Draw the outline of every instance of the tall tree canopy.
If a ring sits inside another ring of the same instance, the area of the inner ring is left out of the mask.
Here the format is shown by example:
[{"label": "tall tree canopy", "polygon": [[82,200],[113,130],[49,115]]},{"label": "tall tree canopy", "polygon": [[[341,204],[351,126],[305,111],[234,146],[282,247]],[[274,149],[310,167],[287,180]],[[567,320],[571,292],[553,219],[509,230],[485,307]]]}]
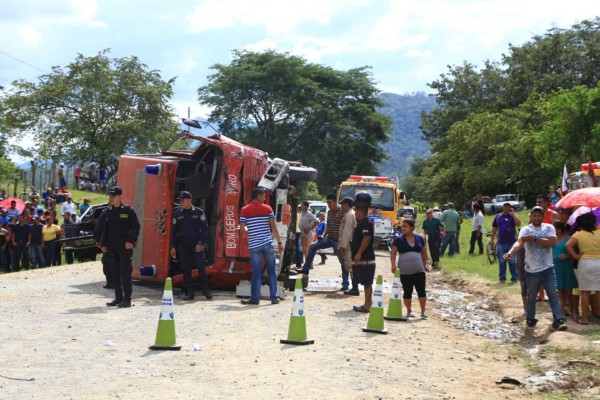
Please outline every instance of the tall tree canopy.
[{"label": "tall tree canopy", "polygon": [[211,67],[216,72],[208,77],[209,84],[198,89],[200,103],[213,107],[210,119],[219,123],[223,133],[241,142],[268,151],[270,156],[301,161],[320,170],[318,183],[321,191],[328,191],[351,173],[376,174],[376,164],[385,157],[380,144],[388,140],[391,127],[391,120],[375,109],[383,105],[377,96],[379,92],[376,88],[368,67],[340,71],[321,65],[309,63],[303,58],[273,51],[255,52],[235,50],[233,60],[229,65],[216,64]]},{"label": "tall tree canopy", "polygon": [[136,57],[109,58],[109,50],[104,50],[95,56],[87,57],[79,54],[76,59],[65,67],[54,67],[51,73],[41,76],[37,83],[21,80],[13,82],[11,89],[0,98],[0,107],[3,111],[1,125],[6,132],[17,138],[32,133],[36,144],[34,151],[38,156],[73,162],[94,161],[106,166],[110,176],[116,171],[119,155],[127,153],[157,152],[176,130],[175,119],[169,101],[173,93],[174,78],[165,82],[158,71],[151,70]]},{"label": "tall tree canopy", "polygon": [[573,25],[570,29],[551,29],[543,35],[536,35],[522,46],[509,46],[509,53],[502,56],[501,62],[486,61],[480,70],[468,61],[459,66],[448,66],[448,72],[429,85],[437,91],[436,100],[439,106],[422,117],[422,132],[432,147],[433,157],[425,164],[420,160],[412,167],[416,177],[410,180],[410,188],[426,201],[463,201],[469,197],[515,191],[531,195],[542,192],[561,179],[563,163],[571,170],[579,169],[580,164],[600,159],[600,102],[598,85],[600,78],[600,16],[592,20]]}]

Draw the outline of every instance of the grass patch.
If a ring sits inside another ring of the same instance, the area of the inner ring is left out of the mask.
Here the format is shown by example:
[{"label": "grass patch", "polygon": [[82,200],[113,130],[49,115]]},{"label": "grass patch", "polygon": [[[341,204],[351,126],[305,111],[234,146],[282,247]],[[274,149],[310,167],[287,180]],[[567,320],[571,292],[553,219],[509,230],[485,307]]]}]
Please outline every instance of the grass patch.
[{"label": "grass patch", "polygon": [[[567,347],[551,346],[543,348],[540,352],[540,354],[548,354],[557,359],[561,363],[565,363],[570,360],[586,360],[594,362],[600,362],[600,352],[594,350],[591,346],[586,349],[574,349]],[[583,365],[582,366],[583,369],[587,368],[587,366]]]},{"label": "grass patch", "polygon": [[591,329],[581,330],[583,331],[579,332],[589,340],[592,341],[596,341],[600,340],[600,328],[595,328],[597,329]]},{"label": "grass patch", "polygon": [[94,204],[105,203],[108,201],[108,196],[104,193],[84,191],[69,189],[72,196],[74,202],[83,203],[83,198],[86,197],[90,199],[90,204]]},{"label": "grass patch", "polygon": [[541,393],[538,397],[539,399],[548,400],[567,400],[572,399],[572,395],[565,394],[561,393]]},{"label": "grass patch", "polygon": [[[466,219],[461,226],[461,230],[459,240],[460,253],[451,257],[447,257],[447,250],[445,256],[441,258],[440,263],[444,271],[454,273],[460,272],[481,277],[486,280],[494,283],[498,281],[499,266],[497,262],[493,264],[489,263],[485,254],[485,247],[490,239],[486,236],[483,237],[484,251],[484,255],[479,255],[479,250],[477,244],[475,246],[475,255],[469,255],[470,241],[472,223],[472,219]],[[494,215],[484,215],[484,231],[491,231]],[[519,284],[502,286],[498,289],[519,293]],[[530,216],[526,210],[518,213],[519,218],[522,222],[522,226],[525,226]],[[507,267],[508,280],[510,280],[510,275]]]}]

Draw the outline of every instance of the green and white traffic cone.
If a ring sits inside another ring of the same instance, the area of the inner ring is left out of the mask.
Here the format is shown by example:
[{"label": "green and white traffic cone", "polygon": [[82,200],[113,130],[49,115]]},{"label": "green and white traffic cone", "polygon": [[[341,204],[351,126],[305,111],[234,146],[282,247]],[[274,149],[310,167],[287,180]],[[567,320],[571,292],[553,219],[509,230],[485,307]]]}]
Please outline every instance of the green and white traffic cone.
[{"label": "green and white traffic cone", "polygon": [[174,315],[174,306],[172,286],[172,282],[171,278],[167,278],[165,282],[161,308],[156,336],[155,344],[149,347],[151,350],[179,350],[182,348],[176,344],[175,324]]},{"label": "green and white traffic cone", "polygon": [[298,345],[304,345],[313,344],[315,340],[308,340],[307,337],[306,325],[304,309],[304,298],[302,286],[302,278],[296,278],[295,287],[293,298],[293,306],[290,318],[288,333],[288,338],[280,340],[280,343]]},{"label": "green and white traffic cone", "polygon": [[367,325],[363,330],[365,332],[369,332],[382,334],[386,334],[389,332],[384,328],[383,307],[383,301],[382,284],[383,280],[382,275],[378,275],[375,286],[373,292],[373,296],[372,303],[369,314]]},{"label": "green and white traffic cone", "polygon": [[400,270],[397,268],[395,272],[395,276],[391,292],[387,313],[384,317],[385,320],[400,321],[407,321],[407,317],[403,317],[403,313],[402,300],[400,297]]}]

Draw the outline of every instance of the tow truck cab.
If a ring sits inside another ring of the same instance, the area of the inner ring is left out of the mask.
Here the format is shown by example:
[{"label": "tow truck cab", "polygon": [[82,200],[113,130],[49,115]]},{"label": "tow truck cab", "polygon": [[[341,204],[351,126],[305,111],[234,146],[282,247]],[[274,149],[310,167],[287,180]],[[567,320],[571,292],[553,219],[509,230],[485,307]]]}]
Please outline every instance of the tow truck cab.
[{"label": "tow truck cab", "polygon": [[291,210],[295,210],[298,202],[295,186],[299,181],[316,180],[316,170],[279,159],[269,160],[265,152],[245,145],[219,134],[204,137],[182,131],[161,154],[141,155],[124,155],[120,157],[118,171],[118,183],[123,189],[123,201],[134,207],[140,221],[141,229],[133,257],[133,279],[156,282],[162,282],[170,276],[176,284],[183,279],[176,261],[170,258],[169,249],[174,210],[178,207],[178,194],[184,190],[192,193],[194,205],[200,207],[205,211],[210,231],[209,239],[205,245],[207,264],[206,270],[210,287],[232,288],[242,280],[249,280],[252,272],[247,241],[247,233],[239,230],[239,213],[242,207],[251,202],[251,190],[260,185],[267,189],[267,201],[273,208],[279,233],[284,243],[284,254],[277,254],[277,273],[287,274],[295,252],[293,239],[296,219],[291,217]]},{"label": "tow truck cab", "polygon": [[370,194],[372,199],[372,205],[382,217],[374,219],[374,232],[376,244],[385,244],[385,242],[394,229],[394,227],[402,224],[403,218],[402,214],[399,212],[405,204],[404,193],[397,186],[396,181],[386,177],[374,176],[351,175],[347,180],[341,183],[337,195],[339,203],[345,197],[355,198],[356,194],[360,192],[366,192]]}]

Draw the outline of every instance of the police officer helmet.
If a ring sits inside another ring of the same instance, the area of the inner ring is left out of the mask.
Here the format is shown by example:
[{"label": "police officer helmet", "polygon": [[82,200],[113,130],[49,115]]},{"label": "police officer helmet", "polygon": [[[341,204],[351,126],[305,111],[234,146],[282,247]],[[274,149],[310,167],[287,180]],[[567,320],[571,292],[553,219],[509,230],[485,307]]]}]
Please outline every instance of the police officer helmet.
[{"label": "police officer helmet", "polygon": [[370,194],[366,192],[362,191],[357,193],[356,192],[354,204],[356,207],[365,208],[370,208],[371,206],[372,198]]}]

